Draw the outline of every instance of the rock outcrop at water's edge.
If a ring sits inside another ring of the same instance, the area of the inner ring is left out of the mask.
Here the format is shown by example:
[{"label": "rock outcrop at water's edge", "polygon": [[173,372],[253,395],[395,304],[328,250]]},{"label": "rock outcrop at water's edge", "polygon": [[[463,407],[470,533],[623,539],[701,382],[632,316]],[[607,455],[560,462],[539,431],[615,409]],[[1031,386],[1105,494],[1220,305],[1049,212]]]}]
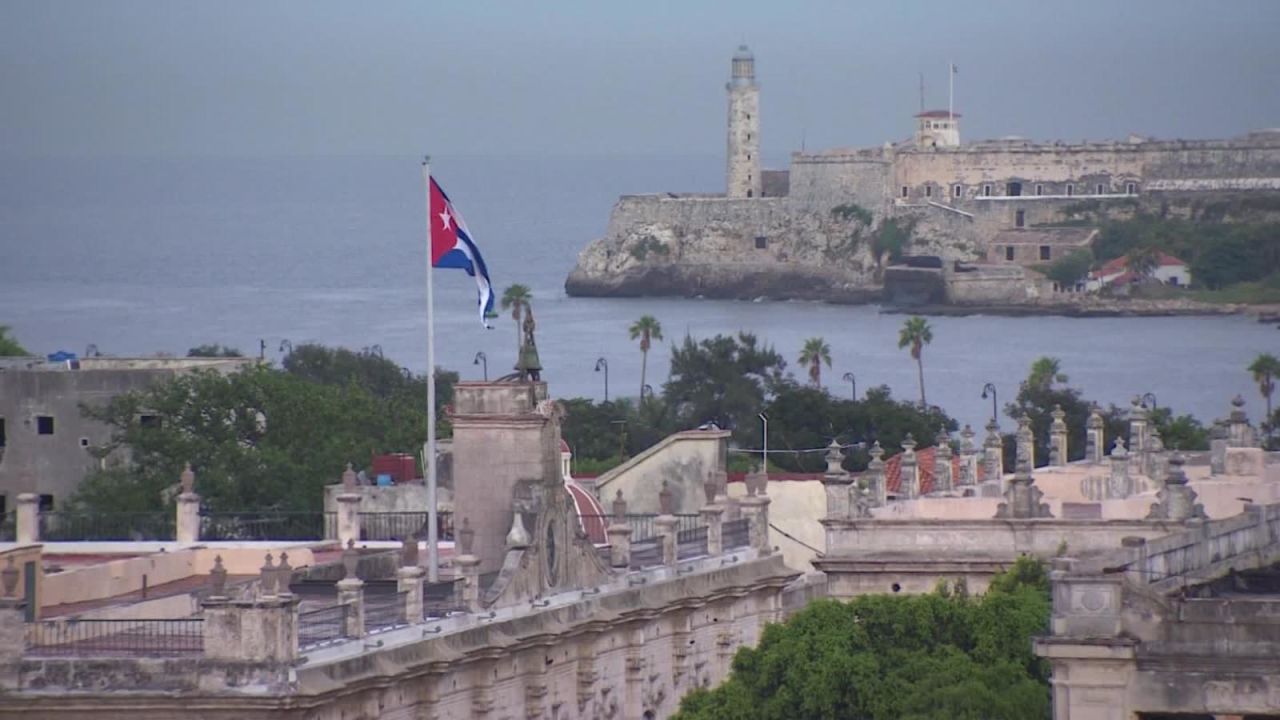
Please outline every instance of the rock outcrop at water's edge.
[{"label": "rock outcrop at water's edge", "polygon": [[721,196],[659,196],[623,196],[614,207],[606,236],[589,244],[581,253],[564,286],[568,295],[624,297],[651,296],[702,297],[732,299],[794,299],[846,303],[876,302],[880,296],[878,268],[867,242],[860,241],[864,228],[855,220],[843,220],[781,198],[734,199]]}]

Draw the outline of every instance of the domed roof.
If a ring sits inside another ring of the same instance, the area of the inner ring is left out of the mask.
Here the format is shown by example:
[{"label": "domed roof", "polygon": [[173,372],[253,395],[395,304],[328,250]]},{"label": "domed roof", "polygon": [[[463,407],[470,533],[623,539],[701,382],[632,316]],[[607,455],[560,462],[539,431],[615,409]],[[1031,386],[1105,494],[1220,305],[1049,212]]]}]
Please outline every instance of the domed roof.
[{"label": "domed roof", "polygon": [[568,443],[562,438],[560,440],[560,449],[561,453],[571,453],[571,449]]},{"label": "domed roof", "polygon": [[739,46],[733,57],[733,60],[752,60],[755,58],[747,45],[744,44]]}]

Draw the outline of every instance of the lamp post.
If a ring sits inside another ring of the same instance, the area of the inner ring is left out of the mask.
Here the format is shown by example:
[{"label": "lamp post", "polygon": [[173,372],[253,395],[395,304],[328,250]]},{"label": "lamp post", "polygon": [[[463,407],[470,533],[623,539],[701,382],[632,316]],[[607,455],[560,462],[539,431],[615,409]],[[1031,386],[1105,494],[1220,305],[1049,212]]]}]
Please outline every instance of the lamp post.
[{"label": "lamp post", "polygon": [[282,339],[280,343],[278,348],[278,352],[282,353],[286,353],[286,347],[287,349],[287,354],[292,354],[293,350],[293,345],[290,340],[286,339]]},{"label": "lamp post", "polygon": [[851,372],[846,372],[842,377],[842,379],[851,383],[851,390],[852,400],[856,401],[857,397],[856,388],[856,380],[855,375]]},{"label": "lamp post", "polygon": [[608,365],[607,360],[603,357],[599,357],[595,364],[595,371],[599,372],[603,371],[604,375],[604,402],[609,402],[608,379]]},{"label": "lamp post", "polygon": [[1158,408],[1156,396],[1150,392],[1142,394],[1141,399],[1143,404],[1147,404],[1149,399],[1149,404],[1153,411]]},{"label": "lamp post", "polygon": [[768,424],[768,418],[766,414],[762,412],[757,415],[762,421],[763,428],[762,435],[762,462],[761,471],[767,475],[767,464],[768,442],[767,436]]},{"label": "lamp post", "polygon": [[993,423],[997,423],[998,413],[998,408],[997,391],[996,386],[992,383],[989,382],[984,385],[981,397],[983,399],[987,399],[989,392],[992,400],[992,419]]},{"label": "lamp post", "polygon": [[487,381],[487,355],[482,351],[478,351],[475,355],[473,362],[473,365],[483,364],[483,378],[486,383]]},{"label": "lamp post", "polygon": [[646,392],[651,401],[655,393],[654,392],[653,387],[649,384],[645,383],[642,388],[642,395],[641,400],[644,401],[644,395]]}]

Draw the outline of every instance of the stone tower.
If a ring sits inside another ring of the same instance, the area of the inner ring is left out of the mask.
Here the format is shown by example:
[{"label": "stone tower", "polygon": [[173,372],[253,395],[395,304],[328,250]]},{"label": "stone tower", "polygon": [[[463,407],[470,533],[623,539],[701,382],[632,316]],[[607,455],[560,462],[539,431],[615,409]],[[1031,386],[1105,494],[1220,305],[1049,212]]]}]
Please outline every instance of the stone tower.
[{"label": "stone tower", "polygon": [[747,46],[741,45],[733,56],[731,68],[731,78],[726,86],[728,98],[727,179],[727,196],[733,198],[752,198],[761,196],[761,182],[759,152],[759,92],[754,73],[754,58]]}]

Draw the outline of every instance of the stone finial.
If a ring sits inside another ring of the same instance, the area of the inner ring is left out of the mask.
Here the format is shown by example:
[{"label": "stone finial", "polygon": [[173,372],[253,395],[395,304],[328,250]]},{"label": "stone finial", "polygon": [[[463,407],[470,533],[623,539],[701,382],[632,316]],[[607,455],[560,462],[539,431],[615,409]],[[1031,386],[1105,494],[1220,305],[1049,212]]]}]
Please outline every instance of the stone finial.
[{"label": "stone finial", "polygon": [[1196,503],[1197,493],[1190,487],[1183,468],[1185,460],[1181,453],[1174,452],[1168,461],[1169,468],[1163,486],[1157,494],[1158,501],[1151,506],[1147,519],[1155,519],[1182,522],[1194,518],[1207,518],[1202,504]]},{"label": "stone finial", "polygon": [[985,425],[986,434],[983,444],[986,448],[1001,447],[1002,441],[999,431],[999,426],[994,418]]},{"label": "stone finial", "polygon": [[1150,435],[1149,450],[1154,453],[1163,452],[1165,449],[1162,438],[1159,433],[1157,428],[1153,426],[1150,431]]},{"label": "stone finial", "polygon": [[884,452],[880,445],[879,441],[876,441],[869,452],[871,459],[866,470],[867,494],[871,504],[878,507],[887,505],[887,492],[884,468],[885,463],[882,459]]},{"label": "stone finial", "polygon": [[282,595],[289,594],[291,584],[293,568],[289,564],[287,551],[282,551],[280,555],[280,561],[276,569],[276,593]]},{"label": "stone finial", "polygon": [[827,464],[826,473],[830,475],[837,475],[845,473],[842,466],[844,458],[844,454],[841,447],[834,436],[828,445],[825,460]]},{"label": "stone finial", "polygon": [[1094,429],[1102,430],[1105,424],[1099,406],[1095,403],[1090,406],[1090,413],[1087,422],[1087,428]]},{"label": "stone finial", "polygon": [[1168,471],[1165,480],[1165,486],[1185,485],[1189,482],[1184,470],[1185,458],[1181,453],[1175,452],[1170,457],[1168,463]]},{"label": "stone finial", "polygon": [[344,579],[358,579],[357,573],[359,556],[355,546],[355,539],[349,539],[347,544],[342,553],[341,560],[344,570]]},{"label": "stone finial", "polygon": [[1138,419],[1145,420],[1147,416],[1147,409],[1140,396],[1134,396],[1131,401],[1129,416],[1131,420],[1134,419]]},{"label": "stone finial", "polygon": [[210,584],[209,597],[226,597],[226,592],[227,572],[224,566],[221,555],[217,555],[213,566],[209,574]]},{"label": "stone finial", "polygon": [[521,549],[528,548],[531,543],[531,538],[523,523],[522,513],[518,510],[513,513],[513,518],[512,525],[506,537],[506,545],[508,549]]},{"label": "stone finial", "polygon": [[265,596],[271,596],[276,594],[276,570],[273,556],[269,551],[265,557],[265,564],[260,568],[259,585],[260,593]]},{"label": "stone finial", "polygon": [[355,493],[356,474],[351,463],[347,463],[344,471],[342,474],[342,484],[344,493]]},{"label": "stone finial", "polygon": [[1043,494],[1035,485],[1029,458],[1022,457],[1017,460],[1014,476],[1005,492],[1005,502],[999,504],[995,517],[1003,519],[1012,518],[1022,519],[1041,518],[1051,518],[1052,516],[1047,503],[1041,502]]},{"label": "stone finial", "polygon": [[0,583],[3,587],[3,597],[8,598],[17,598],[17,588],[20,572],[15,566],[14,557],[9,554],[4,570],[0,572]]},{"label": "stone finial", "polygon": [[661,488],[658,494],[659,502],[659,512],[663,515],[670,515],[674,513],[674,498],[668,482],[665,478],[662,482]]},{"label": "stone finial", "polygon": [[614,522],[621,524],[626,522],[627,508],[627,502],[624,498],[622,489],[618,489],[612,504]]},{"label": "stone finial", "polygon": [[410,534],[402,539],[401,556],[400,563],[401,567],[417,567],[419,563],[419,549],[417,539]]},{"label": "stone finial", "polygon": [[194,493],[194,485],[195,475],[189,462],[184,465],[184,469],[180,475],[181,492],[188,495]]},{"label": "stone finial", "polygon": [[975,434],[970,425],[966,423],[963,427],[960,433],[960,450],[962,454],[973,452],[975,450],[973,441]]},{"label": "stone finial", "polygon": [[472,555],[475,531],[470,527],[469,517],[463,517],[462,524],[458,534],[458,548],[461,555]]},{"label": "stone finial", "polygon": [[1055,433],[1062,432],[1067,432],[1067,427],[1065,421],[1066,412],[1062,409],[1060,404],[1055,404],[1053,409],[1050,413],[1052,420],[1050,430]]},{"label": "stone finial", "polygon": [[882,458],[885,453],[878,440],[874,442],[869,454],[872,458],[870,464],[879,467],[883,467],[883,463]]},{"label": "stone finial", "polygon": [[1111,458],[1127,458],[1128,455],[1123,438],[1117,437],[1114,442],[1113,448],[1111,454]]},{"label": "stone finial", "polygon": [[905,454],[906,453],[913,452],[917,444],[911,433],[908,432],[902,441],[901,446]]},{"label": "stone finial", "polygon": [[1126,450],[1122,438],[1116,438],[1115,445],[1110,456],[1110,463],[1111,473],[1108,482],[1106,494],[1106,498],[1127,498],[1133,493],[1133,481],[1129,473],[1129,454]]}]

